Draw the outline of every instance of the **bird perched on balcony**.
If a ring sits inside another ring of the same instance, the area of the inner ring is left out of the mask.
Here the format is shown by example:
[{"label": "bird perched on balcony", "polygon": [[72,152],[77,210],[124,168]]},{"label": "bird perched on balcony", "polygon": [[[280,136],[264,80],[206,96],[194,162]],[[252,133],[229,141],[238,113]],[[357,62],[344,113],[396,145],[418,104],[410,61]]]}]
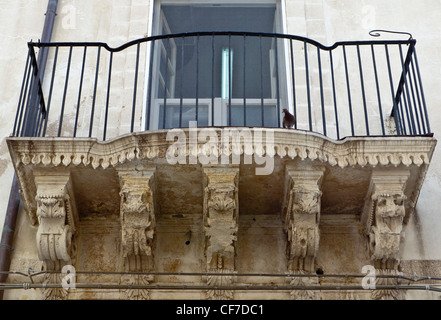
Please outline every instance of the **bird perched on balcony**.
[{"label": "bird perched on balcony", "polygon": [[286,108],[281,111],[284,113],[283,122],[283,128],[292,128],[295,124],[295,119],[294,115],[292,115]]}]

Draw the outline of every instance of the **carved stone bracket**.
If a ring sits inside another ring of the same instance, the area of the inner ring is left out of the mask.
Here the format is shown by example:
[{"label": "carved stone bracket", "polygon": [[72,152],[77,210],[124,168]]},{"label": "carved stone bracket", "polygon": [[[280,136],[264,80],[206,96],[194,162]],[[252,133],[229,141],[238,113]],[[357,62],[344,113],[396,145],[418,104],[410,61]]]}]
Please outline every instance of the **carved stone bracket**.
[{"label": "carved stone bracket", "polygon": [[319,230],[321,199],[321,185],[325,168],[313,168],[297,170],[289,167],[286,170],[286,197],[283,215],[284,230],[287,235],[287,247],[288,271],[304,271],[308,273],[314,272],[314,264],[318,249],[320,235]]},{"label": "carved stone bracket", "polygon": [[[119,170],[121,204],[120,205],[121,231],[121,254],[126,272],[148,272],[153,270],[153,250],[156,221],[155,216],[155,169],[150,169],[138,171],[134,169],[132,170]],[[121,280],[121,284],[134,285],[142,285],[149,284],[153,277],[139,275],[124,275]],[[141,289],[137,290],[131,289],[123,290],[124,297],[127,299],[148,299],[149,295],[148,290]]]},{"label": "carved stone bracket", "polygon": [[[49,271],[61,271],[63,265],[72,264],[75,254],[75,248],[74,237],[76,233],[76,229],[78,216],[69,172],[59,171],[44,171],[36,170],[34,173],[36,188],[36,201],[37,207],[36,212],[39,225],[37,233],[37,246],[39,258],[44,262],[44,268]],[[48,290],[43,290],[43,299],[64,299],[68,296],[66,290],[59,288]],[[45,282],[59,284],[57,274],[52,273],[48,273]]]},{"label": "carved stone bracket", "polygon": [[[392,275],[397,274],[400,261],[399,254],[399,249],[402,236],[403,222],[406,214],[407,198],[405,194],[406,183],[410,175],[409,170],[401,170],[397,171],[387,170],[377,170],[372,173],[371,181],[361,218],[368,239],[370,256],[378,274],[387,275]],[[377,290],[372,292],[373,299],[399,299],[397,290]],[[379,278],[378,284],[396,285],[396,279]]]},{"label": "carved stone bracket", "polygon": [[403,222],[406,212],[406,197],[405,193],[406,183],[411,173],[407,170],[400,171],[388,170],[378,170],[372,172],[370,187],[366,198],[363,212],[361,218],[367,235],[369,240],[369,249],[371,257],[377,269],[397,269],[399,262],[399,248],[403,226]]},{"label": "carved stone bracket", "polygon": [[[203,210],[204,228],[206,239],[205,256],[206,254],[207,271],[219,273],[230,273],[235,271],[235,244],[237,239],[238,225],[238,187],[239,169],[231,167],[217,167],[215,168],[204,168],[204,206]],[[215,290],[208,290],[207,297],[211,299],[232,299],[232,292]],[[228,284],[232,282],[231,277],[219,276],[212,276],[207,279],[208,283],[213,284]]]}]

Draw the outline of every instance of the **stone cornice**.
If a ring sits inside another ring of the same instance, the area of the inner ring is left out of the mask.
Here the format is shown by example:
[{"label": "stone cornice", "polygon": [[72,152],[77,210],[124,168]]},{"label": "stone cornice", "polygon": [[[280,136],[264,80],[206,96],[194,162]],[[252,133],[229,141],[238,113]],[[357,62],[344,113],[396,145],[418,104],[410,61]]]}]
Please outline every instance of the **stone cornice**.
[{"label": "stone cornice", "polygon": [[[437,140],[431,137],[352,137],[337,141],[332,140],[314,133],[294,130],[268,129],[259,129],[263,137],[267,137],[270,132],[274,138],[270,143],[255,144],[249,136],[243,135],[244,142],[237,148],[223,148],[221,142],[222,128],[213,128],[218,136],[218,143],[216,148],[206,148],[206,142],[197,142],[198,149],[192,148],[190,129],[182,129],[186,136],[187,141],[186,156],[216,156],[238,154],[256,154],[262,156],[274,156],[315,160],[334,166],[344,167],[357,165],[373,167],[391,165],[397,166],[401,164],[406,166],[415,165],[429,164]],[[101,142],[93,138],[8,138],[7,140],[11,156],[16,168],[22,165],[32,165],[55,166],[83,165],[95,168],[106,168],[110,166],[116,166],[136,159],[149,160],[166,157],[167,150],[174,142],[165,140],[168,130],[159,130],[122,136],[117,139]],[[249,130],[253,132],[253,128],[229,128],[235,130]]]}]

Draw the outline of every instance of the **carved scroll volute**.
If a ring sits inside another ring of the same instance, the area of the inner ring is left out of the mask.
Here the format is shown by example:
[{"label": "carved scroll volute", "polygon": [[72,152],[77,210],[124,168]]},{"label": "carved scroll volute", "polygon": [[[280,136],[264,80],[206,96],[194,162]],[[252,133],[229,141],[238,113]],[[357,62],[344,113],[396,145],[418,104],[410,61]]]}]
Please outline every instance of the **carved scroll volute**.
[{"label": "carved scroll volute", "polygon": [[37,247],[40,260],[44,261],[46,270],[60,271],[63,265],[71,264],[75,254],[73,238],[76,232],[76,227],[78,218],[72,186],[69,172],[43,172],[37,171],[34,173],[37,190],[36,201],[37,207],[36,211],[39,225],[37,233]]},{"label": "carved scroll volute", "polygon": [[299,169],[287,168],[286,173],[286,196],[283,217],[284,227],[287,237],[287,247],[288,269],[291,271],[300,271],[313,272],[314,268],[315,260],[318,250],[320,234],[319,228],[321,201],[321,185],[323,178],[324,168],[319,168]]},{"label": "carved scroll volute", "polygon": [[152,255],[152,249],[154,241],[154,235],[156,223],[155,216],[155,170],[129,170],[119,171],[120,185],[120,195],[121,199],[120,206],[122,255],[126,271],[151,271],[153,262]]}]

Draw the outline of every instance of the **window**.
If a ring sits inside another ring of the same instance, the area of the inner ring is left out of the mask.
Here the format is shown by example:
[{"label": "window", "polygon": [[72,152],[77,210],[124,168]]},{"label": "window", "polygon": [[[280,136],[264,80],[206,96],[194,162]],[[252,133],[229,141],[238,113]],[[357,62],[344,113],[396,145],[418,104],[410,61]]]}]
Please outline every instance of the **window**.
[{"label": "window", "polygon": [[[153,42],[151,84],[148,105],[150,112],[149,129],[188,127],[190,121],[197,121],[198,126],[254,126],[279,127],[280,104],[283,99],[280,88],[281,83],[283,58],[282,40],[274,37],[260,36],[256,33],[280,33],[280,11],[276,3],[271,1],[254,4],[234,2],[229,4],[187,3],[158,1],[154,12],[153,35],[174,35]],[[247,32],[247,34],[218,34],[226,31]],[[201,32],[188,37],[188,33]],[[219,32],[213,36],[210,32]]]}]

